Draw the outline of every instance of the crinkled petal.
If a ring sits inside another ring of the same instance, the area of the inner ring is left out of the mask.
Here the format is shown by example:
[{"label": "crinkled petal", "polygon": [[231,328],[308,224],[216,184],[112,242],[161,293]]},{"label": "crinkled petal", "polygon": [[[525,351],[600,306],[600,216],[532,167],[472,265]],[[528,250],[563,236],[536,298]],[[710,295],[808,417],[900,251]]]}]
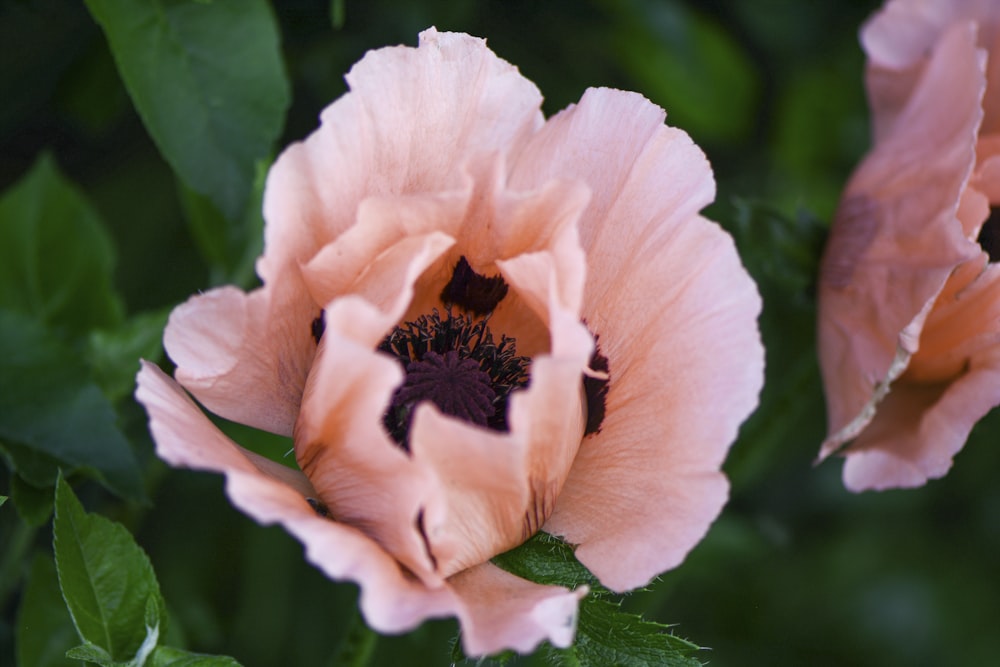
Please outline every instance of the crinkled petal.
[{"label": "crinkled petal", "polygon": [[386,261],[384,255],[393,253],[393,247],[410,238],[420,238],[437,233],[452,238],[463,218],[469,196],[469,190],[397,197],[371,197],[361,202],[358,213],[358,223],[326,246],[310,260],[303,269],[310,292],[318,303],[327,303],[341,295],[356,294],[379,306],[396,300],[380,293],[382,280],[372,281],[369,276],[381,277],[381,271],[372,264]]},{"label": "crinkled petal", "polygon": [[728,497],[728,482],[719,468],[740,424],[755,406],[763,378],[763,352],[756,324],[761,302],[752,281],[742,268],[730,238],[710,222],[695,217],[677,228],[669,241],[652,253],[641,255],[620,276],[603,301],[593,304],[587,320],[599,337],[598,344],[611,365],[606,415],[599,432],[584,439],[569,477],[546,529],[578,545],[576,556],[608,587],[619,592],[646,584],[658,574],[677,565],[706,532]]},{"label": "crinkled petal", "polygon": [[826,456],[856,434],[871,415],[884,386],[899,374],[916,348],[923,318],[954,267],[978,253],[978,245],[966,238],[956,218],[961,195],[973,169],[976,134],[982,113],[978,104],[985,84],[970,25],[950,30],[937,47],[920,84],[893,130],[868,156],[850,180],[833,225],[820,269],[818,338],[820,362],[826,390],[829,436],[821,451]]},{"label": "crinkled petal", "polygon": [[992,354],[976,362],[955,381],[933,384],[908,382],[904,376],[892,388],[870,425],[845,452],[844,483],[852,491],[875,490],[921,486],[929,480],[944,476],[951,466],[953,457],[961,450],[975,424],[1000,402],[1000,353],[995,349]]},{"label": "crinkled petal", "polygon": [[763,353],[755,320],[761,304],[752,282],[741,267],[730,238],[696,213],[714,198],[714,184],[706,158],[685,133],[663,125],[664,112],[637,94],[593,88],[575,105],[552,118],[517,159],[510,182],[524,186],[556,176],[584,180],[592,191],[590,203],[580,219],[580,240],[589,260],[583,314],[609,363],[611,377],[606,416],[600,432],[585,438],[546,529],[580,545],[575,554],[606,586],[619,591],[642,585],[659,573],[679,563],[706,531],[725,501],[728,485],[719,468],[739,424],[754,407],[762,380]]},{"label": "crinkled petal", "polygon": [[371,280],[392,297],[376,308],[358,296],[340,297],[329,304],[326,310],[326,330],[307,384],[295,432],[296,458],[336,518],[362,528],[415,573],[431,582],[439,580],[419,527],[420,513],[434,491],[425,472],[390,439],[381,423],[393,392],[403,379],[401,364],[374,350],[402,315],[412,296],[412,282],[452,244],[444,234],[432,233],[422,237],[403,239],[373,267]]},{"label": "crinkled petal", "polygon": [[488,562],[464,571],[449,579],[449,583],[460,600],[459,618],[461,622],[463,650],[469,655],[485,655],[509,648],[528,654],[546,639],[559,648],[569,647],[575,636],[579,600],[587,593],[586,587],[571,591],[561,587],[537,584],[517,577]]},{"label": "crinkled petal", "polygon": [[295,270],[277,285],[264,287],[247,294],[233,287],[223,287],[192,297],[171,313],[164,335],[164,345],[168,355],[177,366],[176,379],[211,411],[228,419],[283,435],[291,435],[305,382],[315,349],[310,326],[320,309],[310,298]]},{"label": "crinkled petal", "polygon": [[861,40],[869,59],[867,74],[867,85],[877,140],[882,137],[887,127],[892,125],[919,81],[929,53],[947,30],[959,24],[975,23],[978,44],[989,56],[986,74],[988,84],[984,104],[986,115],[983,121],[983,131],[990,132],[1000,130],[1000,63],[995,62],[1000,51],[1000,5],[993,0],[891,0],[866,23],[861,31]]},{"label": "crinkled petal", "polygon": [[302,143],[289,147],[271,168],[265,193],[265,254],[258,262],[258,271],[265,282],[278,278],[289,264],[302,263],[356,222],[358,203],[370,196],[444,191],[462,187],[465,177],[460,167],[483,156],[515,149],[543,123],[540,92],[514,68],[491,52],[483,40],[456,33],[439,33],[432,28],[421,33],[419,47],[392,47],[369,52],[345,77],[351,90],[322,113],[322,127]]},{"label": "crinkled petal", "polygon": [[845,484],[854,491],[917,486],[947,473],[954,456],[962,447],[975,423],[1000,402],[1000,331],[995,327],[1000,318],[1000,265],[988,265],[984,254],[959,268],[950,279],[927,320],[921,339],[921,347],[907,371],[892,387],[871,423],[845,451],[847,458],[844,471]]},{"label": "crinkled petal", "polygon": [[355,581],[361,585],[361,608],[368,623],[380,632],[401,632],[409,630],[429,618],[454,614],[457,604],[452,591],[446,587],[430,589],[401,570],[398,563],[373,541],[356,529],[318,516],[305,500],[316,495],[305,475],[247,452],[227,438],[213,425],[177,384],[151,363],[144,362],[138,377],[137,399],[147,408],[158,454],[172,464],[224,473],[227,478],[227,491],[234,504],[261,523],[280,523],[305,544],[309,560],[332,578]]}]

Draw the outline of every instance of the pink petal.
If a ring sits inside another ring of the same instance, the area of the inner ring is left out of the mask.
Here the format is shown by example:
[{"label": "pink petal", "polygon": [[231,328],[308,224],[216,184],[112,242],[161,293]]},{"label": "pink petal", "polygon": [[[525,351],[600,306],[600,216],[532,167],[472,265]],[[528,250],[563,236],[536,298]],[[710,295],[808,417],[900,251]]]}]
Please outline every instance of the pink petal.
[{"label": "pink petal", "polygon": [[975,423],[1000,403],[1000,357],[995,346],[991,353],[978,360],[959,378],[949,383],[932,384],[907,382],[905,376],[894,385],[871,424],[847,450],[844,471],[845,484],[851,491],[874,490],[921,486],[928,480],[944,476],[951,466],[953,457],[963,447]]},{"label": "pink petal", "polygon": [[158,454],[172,464],[225,473],[227,480],[227,491],[233,503],[263,524],[280,523],[305,544],[308,559],[333,578],[355,581],[361,585],[361,608],[368,623],[380,632],[401,632],[409,630],[428,618],[455,614],[457,603],[450,588],[429,589],[402,571],[397,563],[376,544],[354,528],[318,516],[304,499],[316,496],[307,479],[300,473],[247,452],[225,437],[175,383],[154,365],[144,362],[138,377],[137,397],[150,414],[150,429],[156,441]]},{"label": "pink petal", "polygon": [[892,131],[872,151],[852,177],[843,198],[821,263],[818,328],[820,361],[826,390],[829,434],[821,452],[826,456],[862,429],[884,391],[884,387],[901,372],[915,348],[924,317],[954,267],[978,253],[978,246],[964,237],[962,226],[956,219],[960,197],[974,163],[975,138],[982,112],[978,104],[985,85],[970,26],[950,30],[938,45],[920,83]]},{"label": "pink petal", "polygon": [[593,305],[587,319],[599,337],[599,346],[611,364],[606,416],[600,432],[585,439],[546,529],[578,545],[576,556],[611,590],[622,591],[644,585],[658,574],[679,564],[691,548],[701,539],[727,499],[728,483],[719,468],[740,424],[755,406],[763,375],[763,352],[755,322],[761,303],[752,282],[741,267],[730,238],[709,222],[695,217],[672,231],[668,242],[636,256],[603,300]]},{"label": "pink petal", "polygon": [[761,303],[727,236],[696,213],[714,197],[714,183],[705,157],[684,132],[663,126],[664,112],[637,94],[604,89],[587,91],[579,104],[553,117],[518,158],[510,182],[524,186],[553,177],[582,179],[592,190],[590,205],[581,217],[580,240],[587,254],[588,268],[583,314],[611,365],[607,413],[601,432],[585,439],[546,528],[579,546],[576,555],[608,587],[621,591],[645,584],[658,573],[678,564],[705,532],[725,501],[728,486],[719,468],[739,424],[755,405],[762,378],[763,354],[755,322]]},{"label": "pink petal", "polygon": [[295,270],[274,287],[266,286],[247,294],[233,287],[223,287],[192,297],[171,313],[164,335],[164,348],[177,366],[176,379],[210,410],[225,418],[283,435],[291,435],[306,378],[315,348],[310,325],[321,309],[310,299]]},{"label": "pink petal", "polygon": [[357,297],[343,297],[331,303],[326,312],[326,331],[310,377],[295,434],[296,457],[302,470],[307,474],[335,518],[360,528],[388,550],[393,556],[425,581],[439,584],[441,580],[428,553],[418,520],[422,510],[438,492],[426,471],[391,440],[381,424],[393,391],[404,378],[400,364],[374,349],[396,320],[395,313],[384,314]]},{"label": "pink petal", "polygon": [[1000,53],[1000,6],[993,0],[894,0],[889,2],[866,23],[861,32],[861,39],[869,58],[868,75],[868,89],[877,139],[882,137],[887,126],[892,124],[918,82],[927,59],[936,44],[948,29],[961,24],[975,23],[978,44],[989,56],[986,74],[988,85],[984,102],[986,114],[983,123],[983,132],[1000,131],[1000,63],[996,62]]},{"label": "pink petal", "polygon": [[921,348],[913,358],[909,369],[892,387],[871,424],[846,451],[845,482],[852,491],[919,486],[929,479],[943,476],[951,466],[952,458],[963,446],[974,424],[1000,402],[1000,333],[995,326],[1000,317],[1000,265],[987,265],[985,253],[956,270],[928,317],[921,339]]},{"label": "pink petal", "polygon": [[375,264],[405,264],[406,247],[431,234],[439,235],[434,245],[442,251],[453,244],[453,238],[464,217],[471,189],[470,185],[465,191],[396,197],[372,197],[362,201],[358,211],[358,223],[322,249],[306,264],[303,271],[311,293],[317,302],[325,304],[343,294],[356,294],[381,307],[387,308],[398,298],[398,280],[387,281],[382,278],[384,271]]},{"label": "pink petal", "polygon": [[587,592],[585,585],[573,592],[561,587],[540,585],[519,578],[489,563],[485,563],[453,576],[448,582],[460,600],[459,618],[461,622],[463,650],[469,655],[485,655],[509,648],[528,654],[547,638],[556,647],[565,648],[571,644],[575,636],[578,602]]},{"label": "pink petal", "polygon": [[266,248],[257,268],[265,283],[281,275],[286,265],[308,261],[320,249],[352,225],[360,202],[368,196],[444,191],[463,187],[463,165],[497,152],[514,150],[543,123],[540,93],[532,83],[520,76],[516,68],[495,56],[480,39],[457,33],[439,33],[432,28],[421,34],[419,48],[397,47],[370,51],[346,76],[351,91],[323,111],[321,128],[303,142],[286,150],[271,169],[265,193]]},{"label": "pink petal", "polygon": [[[590,204],[581,217],[580,240],[591,264],[596,265],[592,253],[615,254],[615,265],[627,266],[629,249],[639,247],[668,228],[660,223],[665,219],[687,220],[714,199],[714,182],[704,155],[684,132],[662,125],[666,114],[639,94],[610,89],[588,89],[577,105],[569,107],[550,119],[512,166],[511,185],[517,187],[528,187],[554,179],[579,179],[589,186],[592,194]],[[591,290],[608,282],[588,274],[587,298],[591,297]]]}]

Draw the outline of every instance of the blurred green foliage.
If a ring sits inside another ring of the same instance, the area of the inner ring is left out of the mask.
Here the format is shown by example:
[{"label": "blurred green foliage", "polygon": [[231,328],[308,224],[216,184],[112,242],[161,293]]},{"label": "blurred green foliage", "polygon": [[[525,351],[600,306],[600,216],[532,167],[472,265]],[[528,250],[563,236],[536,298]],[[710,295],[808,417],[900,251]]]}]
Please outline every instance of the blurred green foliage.
[{"label": "blurred green foliage", "polygon": [[[1000,464],[1000,417],[995,413],[978,425],[950,475],[920,490],[851,495],[841,487],[838,462],[812,466],[825,425],[814,345],[814,273],[826,226],[846,177],[868,144],[858,27],[878,2],[805,3],[788,0],[480,0],[213,2],[208,23],[192,22],[182,0],[121,3],[137,13],[131,23],[104,1],[87,3],[102,25],[76,0],[11,0],[0,5],[0,232],[0,495],[12,498],[0,508],[0,665],[68,665],[64,651],[79,642],[60,608],[51,552],[51,489],[61,466],[86,506],[124,524],[148,554],[169,605],[171,645],[234,656],[247,666],[329,664],[352,621],[356,587],[329,581],[303,561],[301,546],[277,527],[261,528],[228,505],[219,477],[169,469],[155,459],[142,411],[129,396],[138,356],[161,358],[159,334],[169,309],[197,291],[224,282],[252,285],[252,258],[259,252],[261,169],[276,150],[314,130],[320,110],[344,91],[343,75],[368,49],[414,41],[427,26],[478,34],[543,90],[547,114],[573,103],[591,85],[637,90],[668,110],[668,121],[687,130],[712,160],[720,195],[707,214],[730,230],[765,300],[761,326],[768,354],[767,382],[758,413],[746,424],[725,468],[733,483],[732,500],[705,540],[682,566],[623,602],[627,609],[675,626],[673,632],[709,648],[712,665],[892,665],[992,664],[1000,650],[993,626],[1000,615],[1000,489],[993,481]],[[379,639],[372,664],[448,665],[454,622],[430,622],[409,635]],[[193,59],[204,52],[229,64],[221,71],[163,69],[160,87],[144,87],[134,68],[163,65],[163,49]],[[279,460],[287,444],[262,441]],[[544,653],[507,664],[545,664]],[[189,103],[159,118],[181,96]]]}]

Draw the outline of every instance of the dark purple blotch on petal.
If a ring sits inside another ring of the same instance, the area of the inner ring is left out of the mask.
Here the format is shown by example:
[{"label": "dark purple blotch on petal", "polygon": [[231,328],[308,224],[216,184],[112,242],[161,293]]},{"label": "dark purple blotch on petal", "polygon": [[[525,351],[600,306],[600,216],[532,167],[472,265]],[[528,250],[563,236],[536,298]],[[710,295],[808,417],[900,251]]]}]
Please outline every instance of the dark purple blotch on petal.
[{"label": "dark purple blotch on petal", "polygon": [[997,262],[1000,258],[1000,207],[991,207],[990,214],[981,227],[977,240],[983,250],[988,254],[990,262]]},{"label": "dark purple blotch on petal", "polygon": [[325,310],[321,310],[320,315],[312,320],[310,327],[311,333],[317,345],[318,345],[325,331]]},{"label": "dark purple blotch on petal", "polygon": [[[599,432],[606,413],[606,401],[609,388],[609,379],[597,378],[584,375],[583,384],[587,407],[587,421],[584,434],[587,435]],[[608,358],[601,353],[598,343],[598,336],[595,335],[595,349],[589,361],[589,368],[608,375],[610,367]]]}]

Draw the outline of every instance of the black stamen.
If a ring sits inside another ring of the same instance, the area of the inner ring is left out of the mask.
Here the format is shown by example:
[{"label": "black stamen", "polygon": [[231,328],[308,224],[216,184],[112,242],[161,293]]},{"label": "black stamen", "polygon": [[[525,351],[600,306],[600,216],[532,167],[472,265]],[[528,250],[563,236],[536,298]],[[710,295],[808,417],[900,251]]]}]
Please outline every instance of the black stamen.
[{"label": "black stamen", "polygon": [[[584,435],[600,432],[601,426],[606,413],[606,402],[609,386],[609,379],[596,378],[584,375],[583,384],[587,405],[588,415]],[[595,335],[595,348],[589,363],[591,369],[605,374],[609,372],[609,359],[601,353],[598,344],[598,336]]]},{"label": "black stamen", "polygon": [[405,449],[409,448],[408,435],[413,410],[420,401],[429,400],[445,413],[500,432],[508,431],[506,408],[511,391],[528,385],[529,358],[515,355],[515,340],[502,335],[499,342],[495,342],[485,319],[474,321],[470,315],[452,316],[450,312],[444,320],[436,310],[431,313],[400,325],[383,340],[378,349],[395,357],[406,369],[406,378],[394,394],[382,422],[393,439]]},{"label": "black stamen", "polygon": [[500,275],[489,277],[483,276],[472,269],[465,256],[461,256],[454,269],[452,277],[441,293],[440,298],[444,304],[457,306],[478,316],[484,315],[493,311],[508,292],[508,286]]},{"label": "black stamen", "polygon": [[982,226],[978,236],[977,241],[985,252],[988,254],[990,263],[1000,260],[1000,207],[991,207],[989,216]]},{"label": "black stamen", "polygon": [[318,345],[325,331],[325,310],[321,310],[319,316],[312,320],[310,329],[313,337],[317,345]]}]

